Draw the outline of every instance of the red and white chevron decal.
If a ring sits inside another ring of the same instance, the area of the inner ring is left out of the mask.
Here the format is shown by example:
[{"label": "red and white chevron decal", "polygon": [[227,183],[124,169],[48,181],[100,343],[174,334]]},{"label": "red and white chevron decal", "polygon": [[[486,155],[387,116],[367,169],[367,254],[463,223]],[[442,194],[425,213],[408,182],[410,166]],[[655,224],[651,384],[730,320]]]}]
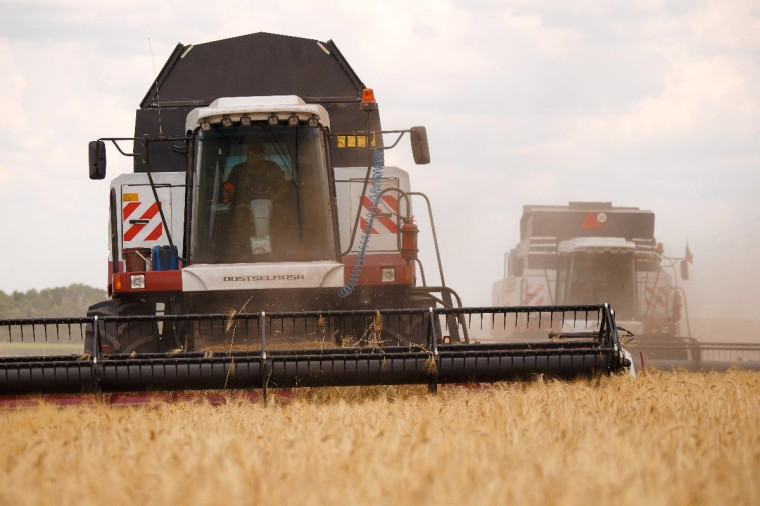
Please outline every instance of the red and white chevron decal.
[{"label": "red and white chevron decal", "polygon": [[545,284],[539,284],[531,290],[530,287],[526,287],[525,301],[525,305],[534,306],[543,305],[545,298]]},{"label": "red and white chevron decal", "polygon": [[662,286],[658,289],[651,285],[647,285],[645,293],[646,301],[647,305],[652,305],[653,303],[657,306],[664,308],[667,308],[667,286]]},{"label": "red and white chevron decal", "polygon": [[[397,222],[394,216],[376,216],[373,223],[371,234],[398,234],[398,229]],[[378,213],[398,212],[398,200],[396,196],[385,194],[378,205]],[[362,207],[366,210],[371,212],[373,209],[372,201],[369,197],[365,196],[362,202]],[[362,230],[366,230],[367,222],[364,217],[361,217],[360,225]]]},{"label": "red and white chevron decal", "polygon": [[163,235],[163,227],[157,203],[142,203],[138,201],[125,202],[122,210],[123,230],[123,240],[125,244],[132,241],[158,241]]}]

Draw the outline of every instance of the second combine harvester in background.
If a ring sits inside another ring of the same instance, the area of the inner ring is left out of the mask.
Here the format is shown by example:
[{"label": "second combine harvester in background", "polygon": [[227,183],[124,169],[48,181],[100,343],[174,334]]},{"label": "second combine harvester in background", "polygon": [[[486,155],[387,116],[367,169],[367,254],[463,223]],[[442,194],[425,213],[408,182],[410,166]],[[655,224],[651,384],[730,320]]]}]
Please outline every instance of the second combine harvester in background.
[{"label": "second combine harvester in background", "polygon": [[616,207],[608,202],[570,202],[568,206],[525,205],[520,223],[520,242],[505,257],[504,277],[493,285],[493,305],[517,305],[538,306],[548,304],[571,305],[607,302],[614,308],[616,320],[622,333],[629,336],[626,346],[643,361],[659,367],[724,368],[733,364],[755,368],[760,366],[760,346],[740,343],[700,343],[691,336],[685,293],[677,281],[688,279],[689,259],[668,257],[654,236],[655,216],[653,212],[635,207]]},{"label": "second combine harvester in background", "polygon": [[[178,45],[137,110],[135,137],[98,139],[90,144],[90,178],[105,178],[107,143],[134,159],[134,173],[119,176],[110,184],[109,299],[92,307],[85,318],[0,322],[10,341],[64,339],[83,342],[85,356],[20,357],[0,361],[0,390],[5,392],[136,391],[147,390],[237,388],[345,385],[428,383],[433,391],[439,382],[491,381],[527,377],[537,373],[568,377],[620,370],[630,364],[622,348],[609,305],[525,308],[462,308],[455,293],[445,286],[428,287],[417,254],[417,230],[411,215],[411,198],[425,196],[410,190],[407,172],[384,165],[383,152],[409,133],[415,162],[429,162],[425,128],[382,131],[377,104],[333,43],[261,33],[192,46]],[[560,321],[582,313],[597,324],[592,332],[586,327],[563,342],[550,339],[551,326],[544,327],[543,339],[495,344],[478,343],[495,325],[505,327],[520,318]]]}]

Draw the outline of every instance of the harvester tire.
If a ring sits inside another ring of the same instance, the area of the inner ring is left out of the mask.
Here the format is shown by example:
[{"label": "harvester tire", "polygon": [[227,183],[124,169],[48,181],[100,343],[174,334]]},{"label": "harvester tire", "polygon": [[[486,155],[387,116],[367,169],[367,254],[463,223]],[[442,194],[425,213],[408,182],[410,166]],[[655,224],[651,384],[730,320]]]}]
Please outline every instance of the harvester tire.
[{"label": "harvester tire", "polygon": [[[157,351],[158,331],[156,323],[138,321],[117,323],[109,322],[98,326],[99,338],[101,349],[105,346],[109,347],[113,354],[150,353]],[[123,303],[117,300],[110,300],[98,303],[89,307],[87,317],[144,316],[154,314],[153,306],[137,302]],[[94,354],[94,344],[92,325],[88,323],[85,333],[85,353]]]},{"label": "harvester tire", "polygon": [[[400,320],[392,317],[387,319],[386,323],[383,329],[383,335],[386,341],[397,345],[423,348],[427,346],[428,336],[428,325],[429,321],[427,315],[412,315],[414,316],[400,318]],[[415,309],[426,309],[430,307],[435,307],[436,303],[434,299],[424,294],[410,294],[406,296],[404,307]],[[438,336],[441,337],[441,329],[437,318],[435,328]]]}]

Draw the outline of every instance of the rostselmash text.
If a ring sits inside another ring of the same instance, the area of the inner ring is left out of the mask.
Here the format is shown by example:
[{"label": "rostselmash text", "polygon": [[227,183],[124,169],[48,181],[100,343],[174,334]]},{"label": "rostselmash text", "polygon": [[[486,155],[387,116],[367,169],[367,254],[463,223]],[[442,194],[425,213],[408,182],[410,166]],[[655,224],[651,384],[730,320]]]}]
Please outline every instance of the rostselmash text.
[{"label": "rostselmash text", "polygon": [[284,274],[282,275],[265,275],[243,276],[226,276],[222,279],[225,282],[266,281],[289,281],[305,279],[304,275],[298,274]]}]

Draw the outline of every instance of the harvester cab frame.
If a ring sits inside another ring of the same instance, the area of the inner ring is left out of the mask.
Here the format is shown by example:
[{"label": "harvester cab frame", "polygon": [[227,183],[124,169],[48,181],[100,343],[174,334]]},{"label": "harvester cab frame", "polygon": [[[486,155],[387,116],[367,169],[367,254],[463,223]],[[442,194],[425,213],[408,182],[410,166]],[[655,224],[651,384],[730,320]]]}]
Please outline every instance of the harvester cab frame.
[{"label": "harvester cab frame", "polygon": [[[154,171],[151,167],[148,147],[150,143],[184,142],[186,152],[190,153],[186,170],[185,195],[185,206],[189,209],[196,194],[188,190],[192,188],[196,175],[194,168],[198,163],[200,136],[207,132],[222,131],[238,126],[250,128],[253,124],[249,110],[241,110],[234,114],[224,114],[214,122],[204,115],[202,108],[192,112],[195,117],[187,119],[188,136],[167,136],[151,137],[147,135],[139,138],[119,137],[100,138],[89,143],[89,178],[95,180],[105,179],[107,165],[106,142],[111,142],[121,155],[141,160],[145,170],[171,250],[171,254],[185,266],[194,263],[194,255],[179,255],[171,234],[152,175]],[[388,150],[396,147],[405,134],[409,134],[413,158],[416,164],[430,164],[430,155],[425,126],[415,126],[405,130],[391,130],[355,132],[329,132],[329,120],[321,120],[314,114],[305,122],[299,120],[294,112],[284,121],[271,111],[267,110],[266,127],[270,136],[276,139],[270,128],[285,124],[297,128],[306,122],[311,127],[322,127],[323,121],[327,124],[323,132],[325,138],[339,139],[349,137],[368,149],[367,171],[364,177],[361,198],[366,198],[372,169],[371,150]],[[381,193],[396,192],[406,201],[405,214],[392,210],[388,213],[396,216],[405,223],[403,230],[397,239],[399,249],[406,260],[418,262],[416,238],[417,230],[413,223],[410,200],[411,196],[424,194],[405,192],[398,188],[385,188]],[[370,125],[369,115],[378,109],[371,89],[365,89],[360,107],[367,115],[367,129]],[[348,247],[340,256],[349,254],[359,231],[362,207],[358,205]],[[334,169],[330,164],[329,149],[320,142],[320,154],[324,157],[328,172],[327,179],[332,186],[335,180]],[[387,134],[394,134],[397,138],[389,145],[376,144],[375,139]],[[127,152],[118,143],[130,141],[143,148],[138,152]],[[291,176],[291,182],[300,185],[295,173],[298,169],[297,162],[286,167]],[[334,230],[338,229],[336,207],[330,206]],[[193,239],[183,245],[182,251],[193,251]],[[451,290],[442,290],[444,298],[451,301]],[[112,263],[114,273],[119,272],[119,261]],[[286,157],[278,150],[277,156],[283,161]],[[112,244],[112,254],[116,253],[119,248]],[[440,272],[441,254],[437,254]],[[190,218],[190,223],[192,227],[197,220]],[[370,99],[373,107],[367,107]],[[118,213],[114,207],[110,213]],[[177,150],[178,145],[174,144],[173,149]],[[330,193],[334,199],[334,189]],[[116,221],[112,215],[112,222]]]}]

